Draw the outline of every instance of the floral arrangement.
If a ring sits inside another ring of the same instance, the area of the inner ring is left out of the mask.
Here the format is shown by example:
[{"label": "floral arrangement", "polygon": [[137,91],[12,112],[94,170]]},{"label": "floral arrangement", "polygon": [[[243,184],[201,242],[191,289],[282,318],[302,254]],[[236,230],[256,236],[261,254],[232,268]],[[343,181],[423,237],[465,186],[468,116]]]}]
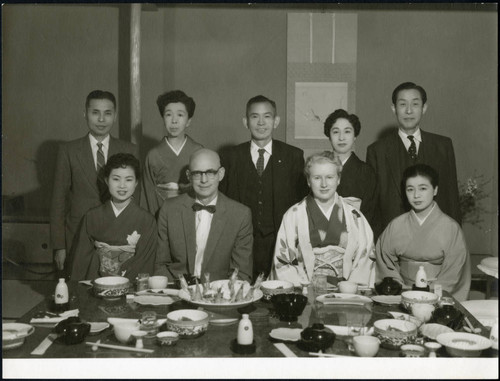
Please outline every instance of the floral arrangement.
[{"label": "floral arrangement", "polygon": [[491,181],[491,179],[485,180],[483,175],[477,175],[475,174],[467,179],[466,183],[459,182],[459,204],[462,217],[462,223],[468,223],[472,225],[480,227],[480,223],[483,222],[482,215],[485,213],[490,213],[479,203],[483,200],[489,197],[489,192],[485,192],[485,188]]}]

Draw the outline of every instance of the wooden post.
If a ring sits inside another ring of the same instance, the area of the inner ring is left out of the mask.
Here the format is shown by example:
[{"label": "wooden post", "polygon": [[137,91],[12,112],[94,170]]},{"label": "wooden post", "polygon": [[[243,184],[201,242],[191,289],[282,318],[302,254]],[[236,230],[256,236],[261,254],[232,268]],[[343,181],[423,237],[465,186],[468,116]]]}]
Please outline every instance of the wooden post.
[{"label": "wooden post", "polygon": [[131,22],[130,26],[131,30],[130,47],[130,87],[131,127],[131,142],[140,145],[142,134],[141,105],[141,91],[140,68],[140,58],[141,36],[140,32],[141,12],[141,4],[133,3],[135,4],[131,4]]}]

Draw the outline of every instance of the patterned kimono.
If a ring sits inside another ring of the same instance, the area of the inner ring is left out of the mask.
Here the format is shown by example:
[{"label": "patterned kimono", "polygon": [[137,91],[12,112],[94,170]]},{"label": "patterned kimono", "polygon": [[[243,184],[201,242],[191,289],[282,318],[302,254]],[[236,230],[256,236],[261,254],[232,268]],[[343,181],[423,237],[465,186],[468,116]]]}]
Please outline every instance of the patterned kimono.
[{"label": "patterned kimono", "polygon": [[71,280],[78,280],[94,279],[102,276],[117,275],[122,275],[133,281],[138,273],[153,273],[156,254],[157,240],[157,232],[156,221],[152,215],[132,201],[116,218],[110,200],[104,204],[89,211],[82,220],[79,231],[75,238],[71,250],[73,257]]},{"label": "patterned kimono", "polygon": [[411,287],[415,282],[415,275],[420,265],[424,266],[428,279],[436,279],[435,283],[441,284],[445,290],[451,293],[457,300],[462,301],[467,299],[471,278],[471,270],[470,259],[463,233],[458,223],[441,211],[436,203],[434,208],[421,226],[418,221],[416,215],[413,211],[407,212],[392,220],[379,239],[376,246],[377,268],[377,278],[392,277]]},{"label": "patterned kimono", "polygon": [[375,279],[375,260],[372,230],[364,217],[359,210],[349,204],[341,197],[336,194],[334,207],[330,219],[321,221],[320,211],[315,209],[315,201],[309,196],[293,206],[285,213],[278,233],[273,262],[273,267],[270,278],[290,281],[296,286],[305,285],[311,283],[313,274],[318,272],[344,278],[360,284],[373,286]]},{"label": "patterned kimono", "polygon": [[[150,150],[146,157],[142,182],[142,189],[141,206],[154,215],[161,206],[166,198],[174,197],[189,190],[189,181],[186,176],[190,155],[195,151],[204,147],[186,135],[186,141],[179,155],[174,152],[164,138],[159,145]],[[177,184],[178,190],[166,185],[170,183]]]}]

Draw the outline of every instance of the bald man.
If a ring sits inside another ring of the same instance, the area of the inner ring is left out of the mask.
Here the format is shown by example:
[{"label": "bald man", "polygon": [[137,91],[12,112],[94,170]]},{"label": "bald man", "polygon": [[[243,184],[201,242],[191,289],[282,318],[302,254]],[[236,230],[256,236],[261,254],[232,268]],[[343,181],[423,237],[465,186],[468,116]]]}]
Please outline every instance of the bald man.
[{"label": "bald man", "polygon": [[208,149],[200,149],[191,155],[187,175],[192,185],[193,191],[171,199],[166,199],[158,214],[158,248],[154,274],[177,278],[181,274],[190,279],[194,277],[200,278],[204,273],[210,272],[210,280],[227,279],[234,269],[238,267],[240,279],[251,281],[253,259],[252,255],[253,235],[251,213],[249,208],[227,197],[218,191],[219,182],[224,178],[225,170],[220,163],[220,159],[217,153]]}]

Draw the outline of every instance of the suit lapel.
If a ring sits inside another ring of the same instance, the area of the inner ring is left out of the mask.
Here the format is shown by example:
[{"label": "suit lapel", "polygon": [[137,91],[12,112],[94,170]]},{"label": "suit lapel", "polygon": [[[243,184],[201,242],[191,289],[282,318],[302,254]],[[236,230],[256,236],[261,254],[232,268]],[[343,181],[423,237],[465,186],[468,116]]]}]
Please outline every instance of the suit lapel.
[{"label": "suit lapel", "polygon": [[391,173],[392,180],[393,180],[399,196],[401,196],[400,182],[401,174],[401,163],[399,159],[399,153],[398,149],[400,142],[400,138],[397,132],[392,135],[392,137],[387,148],[386,157],[386,165],[388,166]]},{"label": "suit lapel", "polygon": [[241,145],[241,149],[238,153],[240,157],[240,160],[236,161],[242,163],[242,167],[239,169],[235,169],[242,173],[237,176],[241,179],[241,183],[239,187],[239,200],[245,200],[245,191],[247,187],[247,182],[249,177],[248,173],[252,168],[253,164],[250,151],[250,142],[246,142],[245,144]]},{"label": "suit lapel", "polygon": [[182,211],[182,221],[185,241],[186,243],[186,252],[188,260],[189,271],[192,275],[194,272],[194,268],[196,253],[196,240],[195,213],[192,209],[192,205],[195,201],[190,197],[186,197],[184,203],[184,207]]},{"label": "suit lapel", "polygon": [[94,188],[97,193],[99,192],[97,185],[97,174],[91,148],[90,143],[88,136],[85,136],[81,141],[80,147],[77,153],[78,159],[86,176],[86,178],[89,182],[92,188]]},{"label": "suit lapel", "polygon": [[206,268],[205,264],[210,263],[211,258],[214,254],[217,243],[222,235],[224,231],[224,227],[226,223],[226,203],[225,196],[219,192],[218,197],[216,208],[216,212],[214,213],[206,246],[205,251],[203,257],[203,269]]}]

